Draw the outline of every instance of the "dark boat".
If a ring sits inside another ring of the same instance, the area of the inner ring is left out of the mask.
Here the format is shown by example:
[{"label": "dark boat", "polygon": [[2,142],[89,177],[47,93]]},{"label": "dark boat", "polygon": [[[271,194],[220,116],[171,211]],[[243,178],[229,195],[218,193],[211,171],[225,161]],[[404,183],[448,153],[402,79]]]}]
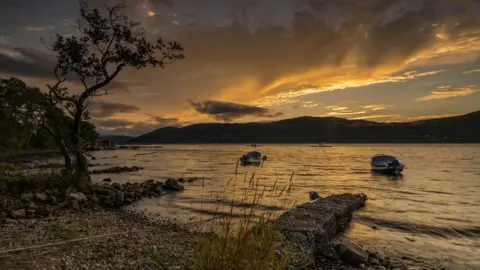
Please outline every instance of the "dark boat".
[{"label": "dark boat", "polygon": [[253,152],[247,152],[249,153],[243,155],[240,159],[240,161],[243,166],[252,165],[259,165],[263,162],[262,161],[266,160],[266,156],[262,156],[260,152],[256,151],[251,151]]},{"label": "dark boat", "polygon": [[379,155],[375,155],[371,160],[371,170],[379,173],[390,174],[399,174],[403,171],[404,167],[404,164],[402,164],[393,156],[385,155],[381,154]]}]

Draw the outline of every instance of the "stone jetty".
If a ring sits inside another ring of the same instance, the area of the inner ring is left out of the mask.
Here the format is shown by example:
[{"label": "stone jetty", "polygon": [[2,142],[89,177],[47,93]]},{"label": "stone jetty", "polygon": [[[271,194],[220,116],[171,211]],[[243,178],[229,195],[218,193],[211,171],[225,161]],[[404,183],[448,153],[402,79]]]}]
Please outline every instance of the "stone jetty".
[{"label": "stone jetty", "polygon": [[334,236],[345,228],[350,222],[354,212],[364,206],[367,199],[366,194],[343,194],[341,195],[334,195],[324,198],[319,198],[312,202],[303,204],[282,214],[275,222],[282,236],[282,248],[289,251],[292,255],[292,260],[294,264],[314,263],[316,256],[331,248],[331,242]]}]

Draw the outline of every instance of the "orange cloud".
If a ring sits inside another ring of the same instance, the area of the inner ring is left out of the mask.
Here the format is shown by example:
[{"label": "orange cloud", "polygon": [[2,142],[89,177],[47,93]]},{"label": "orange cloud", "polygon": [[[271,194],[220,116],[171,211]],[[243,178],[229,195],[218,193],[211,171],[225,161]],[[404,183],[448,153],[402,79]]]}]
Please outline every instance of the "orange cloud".
[{"label": "orange cloud", "polygon": [[[445,70],[437,70],[419,73],[415,71],[407,72],[401,75],[391,76],[386,75],[377,77],[373,77],[365,75],[351,78],[338,76],[343,70],[337,70],[338,74],[329,78],[324,78],[324,83],[330,79],[333,83],[323,87],[319,86],[315,87],[309,87],[305,89],[296,91],[292,90],[264,97],[257,100],[254,104],[261,106],[269,106],[294,103],[296,98],[302,96],[316,93],[325,92],[355,88],[385,83],[398,83],[416,79],[421,77],[437,75]],[[300,79],[306,79],[306,73],[297,77]],[[293,77],[291,77],[284,82],[294,82]],[[300,80],[296,82],[300,84]],[[281,85],[277,83],[276,85]]]},{"label": "orange cloud", "polygon": [[[452,89],[437,91],[432,91],[431,94],[420,98],[416,99],[416,101],[425,101],[443,99],[458,97],[464,96],[468,96],[475,93],[480,91],[479,89],[474,89],[470,87],[463,87],[465,88],[460,88]],[[440,89],[444,89],[446,88],[442,88]]]},{"label": "orange cloud", "polygon": [[480,69],[474,69],[476,70],[471,70],[463,72],[462,74],[465,75],[467,74],[480,72]]},{"label": "orange cloud", "polygon": [[366,105],[362,107],[362,108],[373,111],[384,110],[388,108],[390,108],[394,106],[392,105],[388,105],[376,104],[372,104],[370,105]]}]

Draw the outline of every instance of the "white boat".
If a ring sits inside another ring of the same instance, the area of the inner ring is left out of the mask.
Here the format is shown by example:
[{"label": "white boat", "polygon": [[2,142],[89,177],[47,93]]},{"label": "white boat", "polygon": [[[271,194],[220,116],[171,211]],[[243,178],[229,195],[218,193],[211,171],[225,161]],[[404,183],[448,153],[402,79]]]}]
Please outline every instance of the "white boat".
[{"label": "white boat", "polygon": [[266,156],[262,156],[260,152],[254,151],[246,153],[240,158],[240,162],[241,162],[243,166],[250,165],[259,165],[263,162],[262,161],[266,160]]},{"label": "white boat", "polygon": [[392,156],[380,154],[379,155],[375,155],[371,160],[371,170],[379,173],[392,174],[400,174],[403,170],[404,168],[404,164],[402,164],[393,156]]},{"label": "white boat", "polygon": [[326,144],[322,142],[323,143],[321,143],[314,145],[309,145],[309,147],[333,147],[330,145],[326,145]]}]

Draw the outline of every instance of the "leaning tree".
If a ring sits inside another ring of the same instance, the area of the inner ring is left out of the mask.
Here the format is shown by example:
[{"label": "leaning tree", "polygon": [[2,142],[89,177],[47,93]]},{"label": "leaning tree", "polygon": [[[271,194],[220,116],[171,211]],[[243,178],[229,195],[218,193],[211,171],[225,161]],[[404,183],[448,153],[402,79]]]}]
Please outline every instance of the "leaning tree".
[{"label": "leaning tree", "polygon": [[[85,145],[80,136],[81,126],[84,119],[88,119],[88,113],[87,108],[89,99],[107,94],[106,87],[126,68],[143,69],[149,67],[159,67],[164,68],[165,65],[184,58],[183,49],[180,44],[175,41],[166,42],[159,37],[154,43],[148,40],[147,35],[138,22],[130,20],[125,14],[125,5],[105,6],[105,10],[93,9],[89,8],[87,0],[79,0],[80,6],[80,18],[78,22],[78,30],[76,34],[67,36],[58,35],[48,44],[50,49],[57,55],[57,62],[54,71],[57,80],[55,84],[48,86],[48,99],[53,107],[61,108],[69,113],[73,119],[70,133],[73,137],[71,145],[67,146],[61,141],[62,134],[56,134],[61,138],[57,141],[63,153],[67,149],[75,158],[75,166],[66,166],[66,171],[71,172],[74,180],[72,185],[78,188],[83,188],[89,184],[88,169],[88,164],[85,153]],[[67,79],[77,81],[82,87],[81,92],[74,92],[63,86]],[[50,129],[58,133],[62,129]]]}]

